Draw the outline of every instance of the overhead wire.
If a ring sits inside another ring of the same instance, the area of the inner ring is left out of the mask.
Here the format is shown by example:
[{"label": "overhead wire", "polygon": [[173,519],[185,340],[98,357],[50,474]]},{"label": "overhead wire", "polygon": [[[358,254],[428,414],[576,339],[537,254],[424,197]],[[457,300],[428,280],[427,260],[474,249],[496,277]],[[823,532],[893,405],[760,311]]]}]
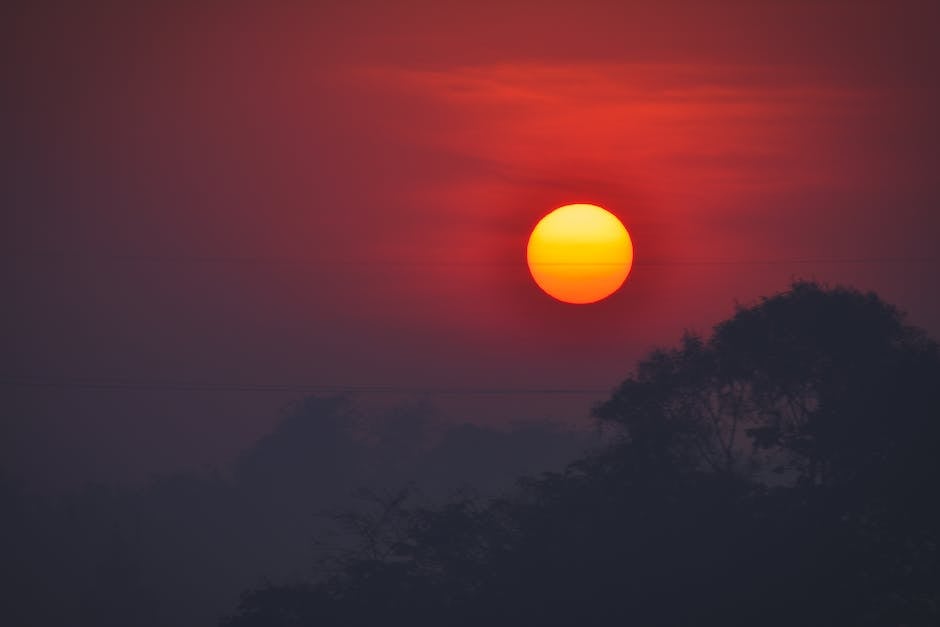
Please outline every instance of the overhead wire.
[{"label": "overhead wire", "polygon": [[610,389],[597,388],[503,387],[396,386],[392,385],[342,385],[279,383],[214,382],[200,381],[178,381],[151,379],[82,378],[13,375],[0,375],[0,386],[34,388],[69,388],[93,390],[115,390],[205,392],[313,393],[334,394],[391,394],[467,396],[488,395],[592,395],[609,393]]},{"label": "overhead wire", "polygon": [[[0,254],[0,258],[11,260],[22,259],[72,261],[95,263],[126,262],[147,263],[266,265],[276,266],[305,265],[388,266],[420,266],[455,267],[506,266],[524,264],[524,260],[512,261],[505,260],[488,262],[470,261],[383,259],[358,259],[331,257],[287,257],[220,255],[169,255],[54,252],[28,251],[8,251]],[[922,256],[895,256],[873,257],[811,257],[740,259],[634,259],[633,266],[759,265],[810,264],[927,263],[940,263],[940,257]],[[568,266],[572,262],[563,262]]]}]

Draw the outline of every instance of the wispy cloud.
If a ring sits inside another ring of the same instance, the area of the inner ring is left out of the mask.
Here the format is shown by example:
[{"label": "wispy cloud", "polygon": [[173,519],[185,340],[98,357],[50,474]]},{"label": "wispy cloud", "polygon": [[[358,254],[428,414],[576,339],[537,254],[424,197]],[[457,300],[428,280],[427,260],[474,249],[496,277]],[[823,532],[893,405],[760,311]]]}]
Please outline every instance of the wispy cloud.
[{"label": "wispy cloud", "polygon": [[449,112],[451,124],[400,129],[415,139],[498,166],[501,170],[527,176],[557,175],[639,181],[653,191],[673,196],[678,203],[685,189],[701,200],[702,195],[738,193],[830,183],[840,175],[837,169],[820,167],[818,159],[827,152],[833,128],[873,105],[871,95],[812,82],[792,68],[674,64],[571,64],[513,63],[439,70],[379,68],[365,72],[367,79],[388,88],[412,93]]}]

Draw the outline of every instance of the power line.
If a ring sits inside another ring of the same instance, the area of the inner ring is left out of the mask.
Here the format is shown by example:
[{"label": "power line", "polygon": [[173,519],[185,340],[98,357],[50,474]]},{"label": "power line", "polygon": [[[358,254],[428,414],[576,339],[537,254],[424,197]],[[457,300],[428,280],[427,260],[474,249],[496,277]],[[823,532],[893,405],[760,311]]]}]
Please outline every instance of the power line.
[{"label": "power line", "polygon": [[[431,260],[362,259],[291,257],[186,255],[99,254],[60,252],[20,252],[4,252],[0,257],[9,260],[33,260],[96,263],[116,263],[221,264],[269,266],[375,266],[408,267],[434,266],[439,267],[498,267],[524,265],[524,259],[514,261],[470,262]],[[892,256],[888,257],[812,257],[745,259],[677,259],[659,258],[635,260],[634,265],[643,267],[670,266],[699,266],[817,264],[900,264],[939,263],[940,258],[925,256]]]},{"label": "power line", "polygon": [[597,388],[518,388],[496,387],[445,387],[374,385],[323,385],[284,383],[248,383],[152,380],[142,379],[105,379],[10,375],[0,376],[0,386],[12,387],[99,390],[125,390],[148,391],[275,393],[368,394],[400,394],[444,396],[553,395],[585,396],[590,395],[609,394],[612,390]]},{"label": "power line", "polygon": [[714,260],[654,260],[637,262],[633,265],[648,266],[691,265],[778,265],[801,264],[862,264],[935,263],[940,262],[940,258],[922,257],[862,257],[858,258],[796,258],[786,259]]}]

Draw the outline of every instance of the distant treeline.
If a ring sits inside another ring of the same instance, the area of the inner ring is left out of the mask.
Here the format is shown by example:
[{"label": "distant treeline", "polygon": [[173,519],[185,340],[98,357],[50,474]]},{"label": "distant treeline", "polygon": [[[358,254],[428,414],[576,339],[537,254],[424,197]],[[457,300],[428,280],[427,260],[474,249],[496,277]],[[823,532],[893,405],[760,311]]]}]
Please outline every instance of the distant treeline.
[{"label": "distant treeline", "polygon": [[599,423],[616,428],[617,440],[558,471],[520,479],[518,493],[491,499],[465,495],[434,507],[410,502],[408,489],[374,496],[368,507],[337,518],[358,542],[337,552],[315,576],[290,584],[264,585],[246,593],[225,627],[349,626],[612,625],[673,626],[934,626],[940,624],[940,364],[937,346],[875,295],[798,281],[788,291],[739,310],[707,339],[688,334],[676,349],[654,351],[594,414]]},{"label": "distant treeline", "polygon": [[469,425],[441,425],[430,408],[420,405],[365,411],[352,398],[306,398],[287,409],[276,430],[245,451],[231,468],[219,473],[192,473],[161,477],[135,489],[96,485],[62,498],[26,492],[14,481],[0,477],[0,624],[15,627],[60,627],[66,625],[97,627],[193,627],[215,624],[235,607],[241,590],[267,582],[284,582],[322,577],[324,558],[357,546],[340,514],[407,486],[412,499],[426,504],[444,501],[452,492],[496,494],[511,486],[515,477],[563,466],[596,440],[591,434],[536,424],[501,430]]}]

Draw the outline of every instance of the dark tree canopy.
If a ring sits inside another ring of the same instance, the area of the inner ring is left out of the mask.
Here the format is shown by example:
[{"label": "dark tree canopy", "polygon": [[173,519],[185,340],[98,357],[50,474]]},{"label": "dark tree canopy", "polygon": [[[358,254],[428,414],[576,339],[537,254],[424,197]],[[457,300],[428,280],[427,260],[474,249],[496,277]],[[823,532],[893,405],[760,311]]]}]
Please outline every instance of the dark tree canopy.
[{"label": "dark tree canopy", "polygon": [[347,523],[366,521],[363,550],[342,556],[329,576],[292,586],[272,586],[245,594],[239,613],[223,622],[228,627],[307,625],[606,625],[935,625],[940,623],[940,510],[936,497],[940,466],[940,361],[935,343],[904,323],[902,314],[873,295],[798,281],[786,292],[740,309],[708,338],[687,334],[676,349],[654,351],[594,413],[600,423],[614,427],[619,435],[611,445],[568,466],[563,472],[520,480],[517,494],[486,501],[464,496],[441,508],[410,507],[401,494],[375,500],[376,510],[344,518]]},{"label": "dark tree canopy", "polygon": [[683,467],[754,475],[778,472],[791,481],[826,485],[854,480],[889,463],[907,464],[928,431],[936,434],[937,385],[937,348],[921,332],[903,324],[901,313],[875,296],[841,288],[827,290],[814,283],[798,282],[789,291],[738,311],[732,318],[718,325],[709,340],[688,334],[678,349],[655,351],[594,414],[603,422],[620,426],[634,453],[644,455],[650,463],[661,461],[670,468]]}]

